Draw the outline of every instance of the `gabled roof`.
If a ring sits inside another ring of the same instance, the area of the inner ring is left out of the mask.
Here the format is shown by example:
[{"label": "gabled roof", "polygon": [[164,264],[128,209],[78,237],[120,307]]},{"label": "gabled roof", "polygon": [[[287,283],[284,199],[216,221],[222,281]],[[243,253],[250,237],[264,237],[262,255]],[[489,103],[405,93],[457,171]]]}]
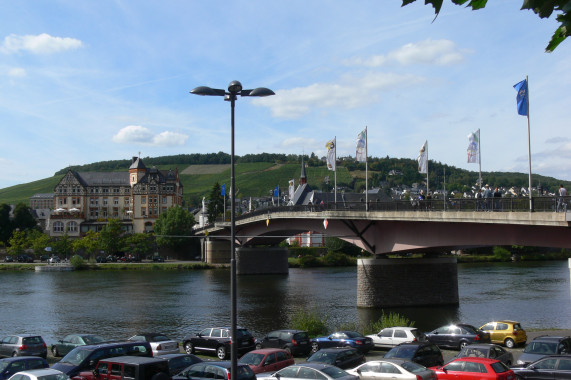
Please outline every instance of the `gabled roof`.
[{"label": "gabled roof", "polygon": [[130,167],[129,166],[129,170],[134,169],[146,169],[146,167],[140,157],[132,157],[132,163]]},{"label": "gabled roof", "polygon": [[80,173],[76,173],[76,178],[85,186],[103,186],[107,185],[126,186],[130,186],[129,179],[129,172],[82,172]]}]

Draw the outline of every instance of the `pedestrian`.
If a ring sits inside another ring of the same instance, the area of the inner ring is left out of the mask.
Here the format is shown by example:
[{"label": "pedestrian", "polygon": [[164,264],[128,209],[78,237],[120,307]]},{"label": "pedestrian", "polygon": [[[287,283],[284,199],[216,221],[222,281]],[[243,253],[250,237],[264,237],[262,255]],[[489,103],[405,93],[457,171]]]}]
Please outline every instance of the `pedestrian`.
[{"label": "pedestrian", "polygon": [[431,202],[432,198],[432,193],[430,192],[428,192],[426,196],[427,205],[427,209],[431,209],[432,201]]},{"label": "pedestrian", "polygon": [[494,192],[493,191],[494,205],[494,211],[500,211],[501,207],[501,201],[500,199],[502,196],[501,192],[497,186],[496,185]]},{"label": "pedestrian", "polygon": [[493,195],[492,191],[489,186],[489,184],[486,184],[484,189],[483,194],[485,210],[488,211],[490,210],[491,206],[491,199]]},{"label": "pedestrian", "polygon": [[557,203],[556,212],[565,211],[566,211],[566,205],[564,197],[568,196],[567,195],[567,191],[563,184],[560,184],[560,187],[558,191],[558,199]]},{"label": "pedestrian", "polygon": [[482,200],[483,196],[482,190],[483,189],[479,188],[475,195],[476,201],[476,211],[479,211],[484,209]]}]

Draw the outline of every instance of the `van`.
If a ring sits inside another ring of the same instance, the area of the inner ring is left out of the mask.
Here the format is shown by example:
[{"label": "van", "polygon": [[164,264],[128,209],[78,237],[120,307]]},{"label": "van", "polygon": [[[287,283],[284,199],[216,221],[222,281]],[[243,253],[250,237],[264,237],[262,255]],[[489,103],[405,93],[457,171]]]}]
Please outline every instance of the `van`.
[{"label": "van", "polygon": [[70,378],[84,371],[93,370],[97,365],[99,360],[126,355],[133,356],[137,356],[152,357],[152,350],[149,342],[114,342],[95,345],[87,345],[77,347],[72,350],[58,362],[51,367],[67,374]]}]

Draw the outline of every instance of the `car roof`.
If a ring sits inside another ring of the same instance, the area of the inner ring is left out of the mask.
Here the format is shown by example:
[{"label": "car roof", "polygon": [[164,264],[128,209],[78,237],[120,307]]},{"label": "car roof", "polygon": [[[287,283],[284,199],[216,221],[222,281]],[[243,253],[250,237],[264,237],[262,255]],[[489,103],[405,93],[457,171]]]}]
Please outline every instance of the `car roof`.
[{"label": "car roof", "polygon": [[474,343],[466,346],[464,347],[469,348],[484,348],[499,347],[499,345],[491,343]]},{"label": "car roof", "polygon": [[389,329],[399,329],[413,331],[411,330],[416,330],[419,328],[413,327],[395,326],[393,327],[387,327],[382,329],[382,330]]},{"label": "car roof", "polygon": [[135,336],[141,336],[148,337],[159,336],[163,336],[167,337],[167,335],[163,333],[157,332],[141,332],[143,333],[139,333],[132,335]]},{"label": "car roof", "polygon": [[460,358],[457,358],[452,361],[462,361],[473,362],[486,363],[490,364],[492,363],[499,362],[499,360],[495,359],[486,358],[474,357],[464,357]]},{"label": "car roof", "polygon": [[266,354],[278,352],[287,352],[287,351],[283,349],[273,348],[261,348],[263,349],[258,349],[247,352],[249,353],[253,353]]},{"label": "car roof", "polygon": [[144,344],[148,344],[148,342],[136,341],[130,341],[126,340],[128,341],[120,341],[106,342],[97,344],[89,345],[85,345],[76,347],[73,349],[81,349],[94,350],[100,348],[109,347],[113,347],[119,345],[131,345]]},{"label": "car roof", "polygon": [[9,357],[0,359],[0,362],[10,362],[23,361],[33,359],[38,360],[36,359],[46,360],[38,356],[16,356],[14,357]]},{"label": "car roof", "polygon": [[333,365],[322,363],[299,363],[285,368],[294,367],[307,367],[319,370],[326,368],[334,367]]},{"label": "car roof", "polygon": [[[231,361],[230,360],[227,360],[223,361],[205,361],[198,363],[193,364],[192,366],[200,364],[204,364],[217,366],[222,367],[228,369],[230,369],[231,365]],[[239,367],[240,366],[246,366],[250,367],[246,364],[240,363],[237,363]]]},{"label": "car roof", "polygon": [[152,357],[132,356],[119,356],[121,357],[116,357],[104,359],[99,360],[103,362],[119,363],[138,364],[142,364],[154,362],[161,362],[166,360],[161,357]]},{"label": "car roof", "polygon": [[18,372],[20,374],[29,374],[35,376],[40,376],[57,374],[61,374],[62,372],[58,370],[51,368],[44,368],[40,369],[34,369]]},{"label": "car roof", "polygon": [[348,347],[332,347],[328,348],[324,348],[319,350],[319,351],[324,352],[336,352],[352,350],[357,350],[356,348]]},{"label": "car roof", "polygon": [[401,364],[405,362],[410,362],[410,360],[399,358],[384,358],[376,360],[368,361],[365,363],[362,364],[380,363],[383,362],[388,362],[400,365]]},{"label": "car roof", "polygon": [[546,335],[542,336],[539,336],[533,339],[533,341],[543,341],[554,342],[558,342],[565,339],[569,339],[571,337],[567,336],[553,336]]},{"label": "car roof", "polygon": [[279,330],[273,330],[270,332],[285,332],[292,333],[307,332],[303,330],[291,329],[281,329]]},{"label": "car roof", "polygon": [[485,324],[494,323],[505,323],[513,324],[517,324],[521,323],[516,321],[510,320],[498,320],[496,321],[492,321]]}]

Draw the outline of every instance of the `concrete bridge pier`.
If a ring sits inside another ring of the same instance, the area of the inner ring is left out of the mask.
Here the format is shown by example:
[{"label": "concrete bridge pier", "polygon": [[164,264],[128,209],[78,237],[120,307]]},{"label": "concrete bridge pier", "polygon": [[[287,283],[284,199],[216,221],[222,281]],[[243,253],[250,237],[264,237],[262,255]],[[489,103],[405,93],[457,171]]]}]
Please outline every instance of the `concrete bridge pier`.
[{"label": "concrete bridge pier", "polygon": [[[248,274],[288,274],[288,251],[286,248],[274,247],[265,247],[261,248],[251,247],[236,247],[236,271],[237,275]],[[230,242],[226,240],[211,240],[209,239],[204,242],[202,255],[204,262],[211,264],[231,264],[231,249]]]},{"label": "concrete bridge pier", "polygon": [[357,278],[357,306],[369,308],[380,307],[424,306],[433,305],[459,305],[458,288],[457,263],[455,258],[394,259],[379,258],[377,259],[358,259]]}]

